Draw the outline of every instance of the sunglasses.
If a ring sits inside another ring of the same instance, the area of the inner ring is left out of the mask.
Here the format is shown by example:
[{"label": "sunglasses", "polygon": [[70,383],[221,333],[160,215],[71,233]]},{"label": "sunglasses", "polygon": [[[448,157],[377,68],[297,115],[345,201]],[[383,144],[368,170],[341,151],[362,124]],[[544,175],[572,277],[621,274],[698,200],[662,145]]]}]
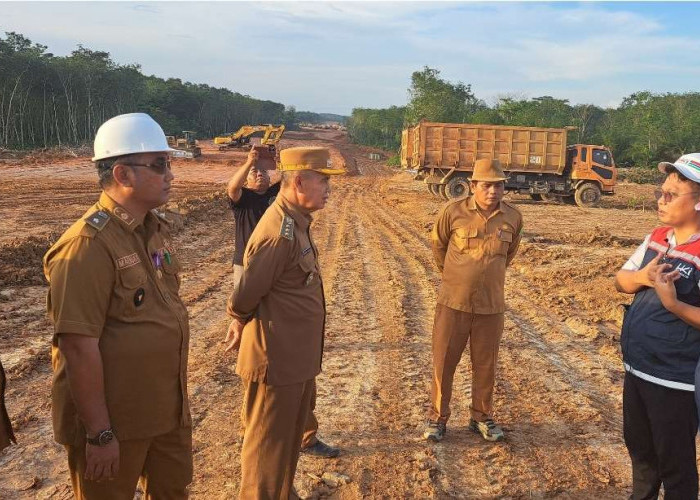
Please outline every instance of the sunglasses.
[{"label": "sunglasses", "polygon": [[660,189],[656,189],[654,192],[654,196],[657,201],[663,198],[665,203],[670,203],[677,199],[678,197],[683,196],[694,194],[699,194],[699,191],[692,191],[684,193],[677,193]]},{"label": "sunglasses", "polygon": [[157,174],[162,175],[171,170],[171,164],[170,160],[159,160],[155,163],[141,164],[137,164],[125,163],[124,166],[135,167],[145,167],[150,169]]}]

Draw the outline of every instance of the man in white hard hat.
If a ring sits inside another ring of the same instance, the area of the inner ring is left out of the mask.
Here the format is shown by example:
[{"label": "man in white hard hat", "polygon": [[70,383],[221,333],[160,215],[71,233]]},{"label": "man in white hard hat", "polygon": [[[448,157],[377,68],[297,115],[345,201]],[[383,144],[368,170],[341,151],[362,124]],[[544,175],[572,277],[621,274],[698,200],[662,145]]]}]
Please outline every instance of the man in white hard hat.
[{"label": "man in white hard hat", "polygon": [[185,498],[192,475],[191,423],[186,382],[189,337],[188,314],[178,294],[180,263],[165,221],[153,210],[168,201],[173,175],[170,169],[168,144],[160,126],[147,114],[133,113],[111,118],[98,129],[94,144],[94,157],[102,190],[99,201],[62,235],[44,257],[44,272],[50,284],[47,303],[49,316],[54,324],[52,406],[55,439],[66,447],[75,497],[82,499],[132,499],[140,478],[147,498]]},{"label": "man in white hard hat", "polygon": [[658,215],[662,225],[652,231],[616,275],[615,282],[618,291],[635,295],[625,314],[620,338],[625,372],[623,391],[623,429],[625,442],[632,462],[632,500],[656,498],[663,483],[665,499],[698,499],[698,475],[696,461],[696,435],[698,428],[698,415],[694,398],[697,393],[696,366],[700,357],[700,152],[682,155],[675,163],[661,162],[658,168],[666,174],[665,182],[656,192],[658,203]]}]

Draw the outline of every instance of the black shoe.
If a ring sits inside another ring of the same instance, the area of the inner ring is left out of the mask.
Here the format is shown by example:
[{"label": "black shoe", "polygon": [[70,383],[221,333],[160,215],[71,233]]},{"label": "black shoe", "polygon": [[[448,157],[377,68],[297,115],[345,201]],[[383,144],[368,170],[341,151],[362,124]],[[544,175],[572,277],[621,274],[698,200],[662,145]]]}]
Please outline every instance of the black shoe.
[{"label": "black shoe", "polygon": [[340,449],[335,447],[330,446],[319,440],[317,440],[314,444],[301,449],[300,452],[305,454],[319,458],[334,458],[340,455]]},{"label": "black shoe", "polygon": [[433,421],[428,421],[426,428],[423,435],[424,438],[429,441],[438,442],[442,440],[446,432],[446,423]]}]

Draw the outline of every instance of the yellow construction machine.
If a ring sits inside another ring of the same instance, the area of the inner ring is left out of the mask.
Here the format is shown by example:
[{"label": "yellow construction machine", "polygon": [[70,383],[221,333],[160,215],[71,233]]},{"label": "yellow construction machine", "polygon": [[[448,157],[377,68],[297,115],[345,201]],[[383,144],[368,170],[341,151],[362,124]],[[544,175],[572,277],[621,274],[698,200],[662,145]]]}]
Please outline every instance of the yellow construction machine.
[{"label": "yellow construction machine", "polygon": [[234,148],[249,147],[251,136],[258,132],[265,132],[261,140],[261,145],[266,145],[271,152],[275,151],[277,145],[283,134],[285,129],[285,125],[276,126],[268,124],[266,125],[259,125],[255,126],[247,125],[242,126],[239,130],[229,135],[214,137],[214,143],[220,145],[219,150]]},{"label": "yellow construction machine", "polygon": [[183,137],[170,136],[166,136],[166,138],[168,145],[176,150],[172,154],[172,156],[177,157],[194,158],[201,155],[201,148],[196,145],[196,133],[192,131],[183,131]]}]

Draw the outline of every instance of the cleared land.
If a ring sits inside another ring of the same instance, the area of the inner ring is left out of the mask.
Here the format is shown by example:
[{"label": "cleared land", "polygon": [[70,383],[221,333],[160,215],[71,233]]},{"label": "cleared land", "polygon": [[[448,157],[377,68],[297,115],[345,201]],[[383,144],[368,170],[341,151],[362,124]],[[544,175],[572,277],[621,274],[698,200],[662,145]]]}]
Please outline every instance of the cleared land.
[{"label": "cleared land", "polygon": [[[317,407],[322,438],[344,449],[340,458],[328,461],[301,458],[296,481],[299,492],[309,497],[358,498],[488,498],[497,497],[624,498],[631,484],[630,463],[622,440],[621,389],[623,376],[618,345],[620,304],[630,299],[614,291],[611,278],[656,221],[651,186],[625,184],[597,210],[509,197],[523,211],[526,223],[523,246],[508,275],[506,289],[508,307],[495,400],[496,415],[509,435],[504,443],[488,444],[468,431],[469,365],[466,355],[456,377],[453,408],[447,439],[438,445],[421,440],[429,393],[431,323],[439,280],[429,250],[429,230],[442,201],[430,195],[422,184],[367,157],[370,149],[350,145],[340,131],[305,130],[286,134],[281,146],[324,145],[349,166],[352,175],[335,179],[329,207],[316,215],[313,229],[320,253],[328,305],[327,339]],[[45,286],[39,260],[50,243],[92,204],[99,194],[89,157],[36,156],[0,159],[0,352],[8,377],[7,403],[20,443],[0,454],[0,498],[69,498],[71,494],[63,448],[53,442],[50,421],[50,325],[45,314]],[[237,437],[241,385],[234,373],[234,358],[224,356],[220,343],[228,324],[224,303],[232,285],[233,221],[222,192],[226,181],[246,153],[216,151],[211,143],[204,143],[204,155],[194,160],[176,160],[174,198],[169,208],[182,214],[176,238],[185,265],[182,293],[190,312],[192,332],[189,381],[194,424],[195,478],[191,489],[193,498],[232,498],[237,494],[240,469]],[[353,481],[336,489],[316,480],[326,471],[347,474]]]}]

